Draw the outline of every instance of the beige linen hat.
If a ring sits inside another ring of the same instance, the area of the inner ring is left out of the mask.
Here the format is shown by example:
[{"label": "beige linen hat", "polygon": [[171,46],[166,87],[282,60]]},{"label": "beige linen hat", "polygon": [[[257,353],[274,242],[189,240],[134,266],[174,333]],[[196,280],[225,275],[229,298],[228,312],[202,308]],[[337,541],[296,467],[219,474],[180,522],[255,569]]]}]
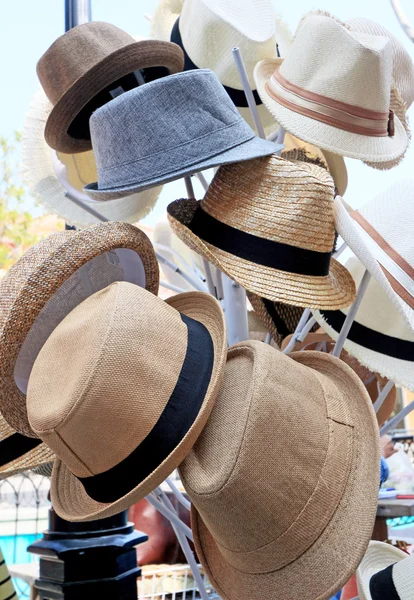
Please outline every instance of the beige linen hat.
[{"label": "beige linen hat", "polygon": [[286,59],[264,59],[256,65],[254,75],[259,95],[277,121],[289,132],[312,144],[337,154],[370,162],[396,164],[404,154],[408,144],[408,138],[402,123],[390,109],[390,99],[392,92],[392,48],[388,38],[353,32],[334,18],[323,14],[311,13],[302,20]]},{"label": "beige linen hat", "polygon": [[343,307],[353,303],[355,288],[351,277],[344,267],[331,257],[335,236],[333,217],[333,198],[334,188],[332,178],[324,169],[309,163],[292,163],[274,155],[228,166],[220,168],[202,201],[178,200],[167,206],[168,216],[173,231],[192,249],[206,258],[247,290],[270,300],[298,306],[319,307]]},{"label": "beige linen hat", "polygon": [[378,428],[371,402],[363,384],[351,369],[340,360],[320,352],[306,352],[287,355],[263,343],[250,341],[235,345],[229,351],[222,387],[206,426],[190,453],[180,466],[181,479],[192,503],[192,527],[197,554],[212,584],[224,600],[251,600],[255,598],[293,600],[328,600],[354,573],[367,548],[375,518],[378,494],[380,458]]},{"label": "beige linen hat", "polygon": [[0,414],[0,480],[10,477],[21,472],[44,466],[54,460],[54,454],[41,440],[21,435],[11,428]]},{"label": "beige linen hat", "polygon": [[41,57],[37,65],[37,74],[44,90],[53,107],[46,123],[45,136],[47,143],[57,151],[69,153],[83,152],[92,148],[89,127],[89,118],[95,110],[115,97],[122,91],[127,91],[151,79],[181,71],[184,63],[182,50],[176,45],[168,42],[149,40],[136,41],[133,37],[111,24],[97,21],[84,24],[75,27],[59,37]]},{"label": "beige linen hat", "polygon": [[51,499],[58,516],[70,521],[94,520],[116,514],[142,499],[164,480],[185,458],[205,425],[220,387],[227,351],[224,315],[219,303],[211,295],[201,292],[188,292],[170,298],[165,302],[142,288],[125,282],[117,282],[94,294],[79,305],[58,325],[41,350],[33,367],[28,389],[28,413],[32,429],[57,453],[51,480]]},{"label": "beige linen hat", "polygon": [[406,553],[390,544],[377,541],[371,541],[369,545],[366,553],[356,573],[358,591],[360,600],[411,600],[414,596],[414,557],[409,557]]},{"label": "beige linen hat", "polygon": [[150,240],[141,230],[127,223],[110,222],[90,227],[81,231],[66,231],[53,234],[29,249],[17,263],[11,267],[0,284],[0,411],[9,424],[18,432],[30,437],[37,437],[29,424],[27,416],[26,399],[27,386],[33,364],[41,348],[53,330],[75,306],[92,294],[115,281],[127,281],[146,288],[154,294],[158,294],[159,268]]}]

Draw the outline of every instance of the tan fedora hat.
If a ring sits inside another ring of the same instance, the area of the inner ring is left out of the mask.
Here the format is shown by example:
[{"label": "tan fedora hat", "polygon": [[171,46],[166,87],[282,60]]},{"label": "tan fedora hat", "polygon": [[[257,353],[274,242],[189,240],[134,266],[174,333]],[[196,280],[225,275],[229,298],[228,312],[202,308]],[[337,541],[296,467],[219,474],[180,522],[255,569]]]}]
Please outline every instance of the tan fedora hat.
[{"label": "tan fedora hat", "polygon": [[111,285],[90,297],[75,308],[53,332],[41,350],[34,365],[28,388],[28,410],[30,422],[34,430],[55,452],[56,456],[51,482],[51,499],[55,510],[62,518],[72,521],[92,520],[116,514],[142,499],[164,480],[185,458],[205,425],[220,387],[227,353],[224,315],[219,303],[211,296],[202,292],[184,293],[164,301],[143,289],[125,282],[118,282]]},{"label": "tan fedora hat", "polygon": [[12,266],[0,284],[0,410],[7,422],[18,432],[28,436],[36,437],[27,419],[26,394],[28,381],[35,358],[49,335],[62,319],[78,304],[95,292],[115,281],[127,281],[146,288],[154,294],[158,294],[159,268],[150,240],[142,231],[130,224],[114,222],[109,222],[78,231],[67,231],[54,234],[30,248],[16,264]]},{"label": "tan fedora hat", "polygon": [[272,156],[220,168],[202,201],[178,200],[167,206],[168,217],[173,230],[190,248],[206,258],[247,290],[270,300],[298,306],[348,306],[354,299],[355,287],[350,274],[331,256],[335,237],[333,214],[333,201],[334,185],[331,177],[324,169],[308,163],[292,163],[272,154]]},{"label": "tan fedora hat", "polygon": [[192,503],[192,527],[198,556],[212,584],[223,599],[232,600],[282,598],[286,600],[328,600],[354,573],[367,548],[375,520],[379,483],[380,454],[378,428],[371,402],[363,384],[351,369],[337,358],[320,352],[307,352],[285,355],[263,343],[250,341],[235,345],[229,351],[223,382],[212,413],[202,434],[180,467],[182,481]]},{"label": "tan fedora hat", "polygon": [[89,118],[96,109],[109,101],[121,91],[126,91],[138,86],[138,80],[134,73],[140,70],[143,81],[181,71],[184,64],[183,52],[177,45],[167,42],[152,40],[137,41],[131,36],[112,24],[101,22],[90,22],[73,28],[58,38],[42,56],[37,65],[37,73],[43,88],[53,107],[45,126],[45,137],[48,144],[57,151],[68,153],[82,152],[91,149]]},{"label": "tan fedora hat", "polygon": [[392,92],[392,49],[388,38],[353,32],[334,18],[321,13],[310,13],[301,22],[286,59],[264,59],[256,65],[254,74],[258,92],[262,100],[279,123],[289,132],[312,144],[337,154],[370,162],[396,164],[403,156],[408,144],[406,131],[398,118],[390,109],[390,99]]}]

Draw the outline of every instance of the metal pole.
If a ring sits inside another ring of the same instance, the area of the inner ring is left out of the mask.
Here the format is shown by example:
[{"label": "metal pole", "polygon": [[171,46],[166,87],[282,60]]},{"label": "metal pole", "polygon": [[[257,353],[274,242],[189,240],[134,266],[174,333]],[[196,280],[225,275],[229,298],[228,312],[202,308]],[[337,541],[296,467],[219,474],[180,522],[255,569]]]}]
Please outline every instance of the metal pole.
[{"label": "metal pole", "polygon": [[236,283],[223,273],[222,277],[225,301],[224,312],[226,321],[228,336],[228,340],[229,346],[241,341],[249,340],[249,335],[246,300],[246,290]]},{"label": "metal pole", "polygon": [[65,0],[65,32],[77,26],[92,21],[91,6],[91,0]]},{"label": "metal pole", "polygon": [[173,524],[177,526],[186,536],[191,541],[193,541],[193,535],[191,529],[184,523],[179,518],[175,512],[167,508],[160,500],[156,499],[159,495],[158,487],[151,493],[155,495],[149,494],[146,498],[147,501],[166,518]]},{"label": "metal pole", "polygon": [[384,435],[394,428],[394,427],[410,413],[414,410],[414,400],[410,403],[395,416],[386,423],[383,426],[380,430],[380,436]]},{"label": "metal pole", "polygon": [[299,336],[302,330],[309,318],[311,311],[308,307],[303,312],[299,322],[293,334],[291,339],[286,347],[282,352],[286,354],[293,350],[297,342]]},{"label": "metal pole", "polygon": [[403,30],[409,38],[411,42],[414,42],[414,29],[410,24],[404,12],[401,7],[399,0],[391,0],[391,4],[395,14]]},{"label": "metal pole", "polygon": [[196,175],[203,188],[205,192],[208,190],[209,185],[205,177],[202,172],[198,172]]},{"label": "metal pole", "polygon": [[238,47],[237,47],[232,50],[237,69],[242,83],[248,105],[259,137],[266,139],[262,123],[261,123],[256,104],[249,82],[247,73],[241,53]]},{"label": "metal pole", "polygon": [[171,477],[166,478],[166,482],[178,500],[187,510],[191,510],[191,504],[184,496],[177,487],[171,478]]},{"label": "metal pole", "polygon": [[382,390],[380,392],[373,406],[376,413],[378,412],[394,385],[393,381],[389,380]]},{"label": "metal pole", "polygon": [[316,323],[316,321],[315,317],[311,317],[305,325],[299,334],[297,338],[298,343],[299,342],[303,342],[308,334],[312,328]]}]

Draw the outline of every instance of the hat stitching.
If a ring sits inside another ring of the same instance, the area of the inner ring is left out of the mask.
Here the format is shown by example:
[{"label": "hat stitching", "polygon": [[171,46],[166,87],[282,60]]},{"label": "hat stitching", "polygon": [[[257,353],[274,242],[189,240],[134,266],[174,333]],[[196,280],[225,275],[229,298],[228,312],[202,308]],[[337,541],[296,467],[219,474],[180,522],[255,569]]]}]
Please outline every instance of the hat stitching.
[{"label": "hat stitching", "polygon": [[54,432],[57,436],[62,444],[68,452],[70,454],[83,466],[88,473],[92,476],[94,475],[93,473],[88,467],[78,456],[66,442],[62,437],[56,429]]}]

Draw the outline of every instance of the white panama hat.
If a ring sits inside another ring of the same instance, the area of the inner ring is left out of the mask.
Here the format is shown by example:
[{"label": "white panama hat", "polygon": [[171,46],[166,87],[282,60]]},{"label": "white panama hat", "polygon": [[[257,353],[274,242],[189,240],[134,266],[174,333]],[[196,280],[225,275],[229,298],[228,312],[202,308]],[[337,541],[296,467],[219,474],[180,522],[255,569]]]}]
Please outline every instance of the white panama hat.
[{"label": "white panama hat", "polygon": [[387,543],[376,541],[371,541],[356,574],[358,590],[360,600],[412,600],[414,596],[414,556],[409,556],[401,550]]}]

